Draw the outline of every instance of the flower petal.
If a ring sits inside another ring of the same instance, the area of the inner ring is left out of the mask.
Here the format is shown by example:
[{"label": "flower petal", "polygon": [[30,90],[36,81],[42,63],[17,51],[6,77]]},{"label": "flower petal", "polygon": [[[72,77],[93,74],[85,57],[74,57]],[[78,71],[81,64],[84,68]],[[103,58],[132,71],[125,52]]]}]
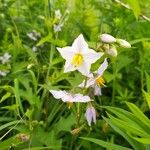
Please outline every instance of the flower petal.
[{"label": "flower petal", "polygon": [[71,94],[65,91],[61,91],[61,90],[58,91],[54,90],[50,90],[51,94],[55,97],[53,98],[60,99],[64,102],[74,102],[72,101],[73,99],[73,98]]},{"label": "flower petal", "polygon": [[101,96],[102,95],[101,91],[101,87],[100,87],[96,85],[95,84],[94,91],[94,95]]},{"label": "flower petal", "polygon": [[63,48],[58,48],[57,46],[57,49],[61,55],[65,60],[70,60],[71,61],[72,60],[75,53],[75,51],[71,48],[73,47],[68,46]]},{"label": "flower petal", "polygon": [[89,126],[91,126],[92,119],[92,115],[91,108],[89,106],[86,110],[85,116]]},{"label": "flower petal", "polygon": [[60,99],[66,95],[66,93],[67,92],[63,91],[58,90],[60,91],[54,90],[50,90],[49,89],[50,93],[55,97],[53,98]]},{"label": "flower petal", "polygon": [[102,76],[105,70],[107,69],[108,65],[107,58],[105,58],[104,62],[101,64],[97,71],[97,75],[100,76]]},{"label": "flower petal", "polygon": [[73,98],[73,102],[83,102],[84,103],[92,101],[89,96],[84,96],[81,94],[75,94]]},{"label": "flower petal", "polygon": [[74,41],[72,45],[72,48],[78,52],[81,52],[82,54],[82,51],[86,51],[88,49],[88,45],[85,40],[82,34],[80,34]]},{"label": "flower petal", "polygon": [[91,64],[87,62],[83,62],[77,69],[78,71],[82,73],[82,75],[84,75],[88,77],[89,77],[90,70]]},{"label": "flower petal", "polygon": [[94,107],[91,107],[92,117],[93,122],[96,124],[96,111]]},{"label": "flower petal", "polygon": [[66,73],[70,71],[73,71],[77,69],[70,61],[66,61],[65,64],[64,69],[64,73]]},{"label": "flower petal", "polygon": [[92,49],[88,49],[87,51],[83,53],[84,58],[88,63],[92,63],[91,64],[96,62],[99,58],[103,56],[104,53],[99,52],[99,53],[96,52]]}]

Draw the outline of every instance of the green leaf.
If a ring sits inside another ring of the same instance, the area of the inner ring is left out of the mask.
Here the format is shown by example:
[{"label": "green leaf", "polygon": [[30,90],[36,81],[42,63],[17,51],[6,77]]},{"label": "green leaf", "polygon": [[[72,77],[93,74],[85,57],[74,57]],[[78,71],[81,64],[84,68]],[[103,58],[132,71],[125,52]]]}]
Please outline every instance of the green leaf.
[{"label": "green leaf", "polygon": [[4,95],[3,95],[0,101],[0,103],[4,101],[12,95],[10,94],[12,93],[8,92]]},{"label": "green leaf", "polygon": [[[21,140],[20,140],[17,135],[16,135],[12,137],[7,139],[7,140],[2,141],[4,142],[0,142],[0,148],[1,150],[12,149],[10,147],[16,146],[15,147],[20,144],[25,142]],[[18,133],[18,135],[19,135],[19,134]]]},{"label": "green leaf", "polygon": [[19,123],[23,123],[22,122],[21,120],[15,120],[17,121],[13,121],[0,126],[0,131],[6,128]]},{"label": "green leaf", "polygon": [[126,103],[129,108],[135,115],[136,116],[140,117],[139,118],[139,120],[140,120],[146,125],[149,127],[150,127],[150,121],[139,108],[135,105],[131,103],[127,102]]},{"label": "green leaf", "polygon": [[89,141],[99,145],[105,148],[111,148],[113,150],[132,150],[132,149],[121,146],[111,143],[96,139],[92,138],[79,137],[81,138],[81,139]]},{"label": "green leaf", "polygon": [[147,72],[146,74],[146,84],[148,93],[150,93],[150,76]]},{"label": "green leaf", "polygon": [[141,12],[140,5],[138,0],[126,0],[131,8],[136,18],[137,20]]},{"label": "green leaf", "polygon": [[61,118],[57,124],[56,127],[58,132],[61,131],[70,131],[71,130],[71,126],[75,124],[76,120],[74,115],[72,114],[70,115],[66,118],[61,117]]},{"label": "green leaf", "polygon": [[142,91],[144,95],[145,99],[147,102],[149,108],[150,110],[150,94],[146,92],[143,90]]},{"label": "green leaf", "polygon": [[125,138],[134,149],[139,150],[143,149],[144,150],[144,146],[139,143],[133,139],[127,134],[125,130],[119,127],[110,120],[112,119],[108,119],[104,117],[103,117],[106,122],[118,133]]},{"label": "green leaf", "polygon": [[142,136],[149,137],[150,135],[146,132],[139,126],[137,126],[136,122],[135,124],[131,124],[127,122],[120,119],[116,118],[109,114],[108,115],[112,122],[118,126],[118,127],[122,128],[131,133],[135,134],[139,136]]}]

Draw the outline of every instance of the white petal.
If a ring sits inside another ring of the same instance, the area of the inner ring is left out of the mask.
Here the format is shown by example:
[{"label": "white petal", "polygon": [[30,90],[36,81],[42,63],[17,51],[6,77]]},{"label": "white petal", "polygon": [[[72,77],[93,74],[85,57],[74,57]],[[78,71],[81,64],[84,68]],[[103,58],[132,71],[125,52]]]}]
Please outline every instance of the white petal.
[{"label": "white petal", "polygon": [[93,115],[91,109],[91,107],[88,107],[86,110],[85,116],[89,126],[91,126],[91,124],[93,116],[91,115]]},{"label": "white petal", "polygon": [[88,49],[88,45],[85,40],[82,34],[80,34],[74,41],[72,45],[72,48],[78,52],[86,51]]},{"label": "white petal", "polygon": [[97,71],[97,74],[100,76],[102,76],[105,70],[107,69],[108,65],[107,59],[105,58],[104,62],[101,64]]},{"label": "white petal", "polygon": [[61,55],[65,60],[67,60],[71,61],[72,60],[75,53],[75,51],[71,48],[73,47],[68,46],[63,48],[58,48],[57,46],[57,49]]},{"label": "white petal", "polygon": [[53,98],[60,99],[64,102],[74,102],[72,101],[73,99],[73,98],[71,94],[65,91],[61,91],[61,90],[58,91],[54,90],[50,90],[51,94],[55,97]]},{"label": "white petal", "polygon": [[84,88],[84,86],[87,88],[95,83],[95,80],[92,73],[89,74],[90,78],[86,81],[86,87],[85,84],[85,80],[83,80],[83,82],[77,87]]},{"label": "white petal", "polygon": [[76,70],[76,67],[73,65],[72,64],[70,61],[66,61],[65,64],[64,69],[64,73],[65,73]]},{"label": "white petal", "polygon": [[77,69],[78,71],[82,73],[82,75],[84,75],[88,77],[89,77],[90,70],[91,64],[86,62],[83,62]]},{"label": "white petal", "polygon": [[84,88],[85,82],[85,81],[84,79],[82,83],[78,85],[78,87],[83,88]]},{"label": "white petal", "polygon": [[90,78],[87,82],[86,86],[87,88],[95,84],[95,79],[94,78]]},{"label": "white petal", "polygon": [[94,107],[91,108],[92,114],[92,118],[94,123],[96,124],[96,111]]},{"label": "white petal", "polygon": [[96,52],[92,49],[88,49],[87,51],[83,53],[84,59],[86,61],[89,63],[91,63],[91,64],[96,62],[101,56],[103,56],[104,53],[99,52],[99,53]]},{"label": "white petal", "polygon": [[102,95],[101,91],[101,87],[100,87],[96,85],[94,88],[94,95],[101,96]]},{"label": "white petal", "polygon": [[60,99],[66,95],[66,93],[67,92],[63,91],[58,90],[60,91],[53,90],[50,90],[50,93],[55,97],[53,98]]},{"label": "white petal", "polygon": [[84,103],[92,101],[89,96],[84,96],[81,94],[75,94],[73,100],[73,102],[83,102]]}]

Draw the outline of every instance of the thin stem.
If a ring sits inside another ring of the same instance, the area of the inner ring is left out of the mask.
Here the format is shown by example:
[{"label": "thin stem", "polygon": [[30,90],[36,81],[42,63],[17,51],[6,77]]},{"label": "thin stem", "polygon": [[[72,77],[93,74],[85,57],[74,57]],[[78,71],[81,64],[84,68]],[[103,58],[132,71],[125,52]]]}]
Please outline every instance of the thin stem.
[{"label": "thin stem", "polygon": [[115,102],[115,91],[116,93],[115,87],[116,81],[115,76],[116,78],[116,73],[115,60],[111,61],[114,62],[112,64],[113,68],[113,72],[114,76],[113,81],[113,85],[112,98],[112,103],[111,101],[112,105],[113,106]]}]

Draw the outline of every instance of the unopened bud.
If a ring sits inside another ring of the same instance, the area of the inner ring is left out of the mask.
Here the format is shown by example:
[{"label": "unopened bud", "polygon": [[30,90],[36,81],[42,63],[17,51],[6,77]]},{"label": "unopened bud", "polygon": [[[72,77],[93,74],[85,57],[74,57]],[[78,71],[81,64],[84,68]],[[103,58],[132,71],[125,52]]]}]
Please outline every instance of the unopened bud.
[{"label": "unopened bud", "polygon": [[116,39],[112,36],[108,34],[102,34],[100,37],[101,41],[105,43],[112,43],[116,42]]},{"label": "unopened bud", "polygon": [[117,42],[121,47],[126,48],[131,48],[131,44],[125,40],[121,39],[117,39]]},{"label": "unopened bud", "polygon": [[106,49],[105,52],[110,55],[114,57],[116,57],[118,53],[116,48],[117,47],[113,46],[111,47],[109,48],[111,49]]},{"label": "unopened bud", "polygon": [[17,138],[22,141],[25,142],[29,140],[30,136],[26,134],[20,133],[21,134],[17,135]]},{"label": "unopened bud", "polygon": [[71,132],[72,135],[76,135],[80,133],[81,129],[82,128],[75,128],[77,129],[73,129]]}]

